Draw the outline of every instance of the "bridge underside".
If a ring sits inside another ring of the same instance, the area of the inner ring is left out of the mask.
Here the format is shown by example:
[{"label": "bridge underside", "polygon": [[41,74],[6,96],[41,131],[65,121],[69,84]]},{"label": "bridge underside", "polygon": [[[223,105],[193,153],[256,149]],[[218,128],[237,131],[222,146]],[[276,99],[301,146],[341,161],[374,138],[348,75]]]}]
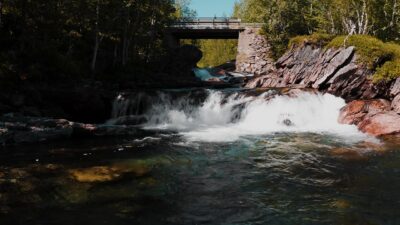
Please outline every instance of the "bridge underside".
[{"label": "bridge underside", "polygon": [[179,39],[238,39],[240,31],[243,31],[240,29],[175,29],[170,31],[170,33],[174,38]]}]

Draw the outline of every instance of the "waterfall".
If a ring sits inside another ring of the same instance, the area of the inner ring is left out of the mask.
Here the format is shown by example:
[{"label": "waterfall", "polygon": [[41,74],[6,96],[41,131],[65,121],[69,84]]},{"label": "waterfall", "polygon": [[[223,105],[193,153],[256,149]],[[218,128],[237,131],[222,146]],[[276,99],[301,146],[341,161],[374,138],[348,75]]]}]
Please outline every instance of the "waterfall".
[{"label": "waterfall", "polygon": [[[133,116],[144,116],[142,127],[146,129],[171,130],[177,132],[192,141],[215,141],[219,142],[234,141],[243,136],[272,134],[278,132],[293,132],[326,133],[354,139],[365,138],[365,136],[359,132],[355,126],[339,124],[337,120],[341,109],[345,104],[344,100],[329,94],[323,94],[304,92],[299,93],[294,96],[282,95],[277,91],[268,91],[261,94],[257,93],[224,91],[214,91],[208,90],[201,95],[192,93],[175,96],[170,93],[162,92],[150,98],[147,109]],[[121,116],[122,112],[126,113],[131,111],[129,104],[138,104],[138,99],[126,99],[116,104],[115,115]]]}]

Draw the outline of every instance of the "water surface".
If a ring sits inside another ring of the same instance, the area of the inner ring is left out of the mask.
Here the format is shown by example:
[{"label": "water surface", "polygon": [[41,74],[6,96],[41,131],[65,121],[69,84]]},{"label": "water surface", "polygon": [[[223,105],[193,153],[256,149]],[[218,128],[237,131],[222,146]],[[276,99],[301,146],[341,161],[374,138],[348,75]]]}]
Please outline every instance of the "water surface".
[{"label": "water surface", "polygon": [[[113,225],[136,224],[346,224],[399,224],[400,192],[400,146],[395,139],[377,140],[361,134],[352,127],[343,127],[334,121],[325,121],[325,129],[319,128],[305,130],[301,123],[310,123],[310,117],[286,113],[296,105],[300,111],[319,114],[315,121],[324,121],[337,111],[323,109],[324,100],[338,105],[327,104],[329,109],[336,108],[343,103],[330,97],[308,96],[293,102],[285,98],[278,100],[288,106],[273,108],[277,101],[264,104],[254,104],[258,97],[243,104],[243,98],[223,98],[218,101],[212,93],[194,106],[184,104],[179,107],[163,107],[162,113],[151,107],[151,116],[136,136],[121,138],[78,140],[30,146],[19,146],[0,150],[0,224],[55,224],[59,225],[82,224],[108,224]],[[217,118],[222,111],[225,116],[238,104],[226,105],[231,101],[243,106],[240,111],[229,115],[237,115],[231,120],[216,120],[207,127],[206,115]],[[288,118],[294,123],[289,127],[280,120]],[[322,107],[311,108],[306,105],[310,101]],[[251,120],[260,116],[259,128]],[[231,132],[232,136],[228,141],[221,141],[219,137],[228,137]],[[269,124],[269,128],[261,129],[265,124]],[[325,111],[328,115],[319,115]],[[268,119],[261,118],[268,114]],[[215,134],[219,138],[211,138]]]}]

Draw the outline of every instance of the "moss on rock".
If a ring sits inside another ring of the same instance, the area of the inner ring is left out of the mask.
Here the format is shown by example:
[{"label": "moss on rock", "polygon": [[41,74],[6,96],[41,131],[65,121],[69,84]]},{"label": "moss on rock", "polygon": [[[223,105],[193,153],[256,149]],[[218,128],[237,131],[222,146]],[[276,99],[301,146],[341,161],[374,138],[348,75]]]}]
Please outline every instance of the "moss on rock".
[{"label": "moss on rock", "polygon": [[375,71],[373,78],[374,82],[386,81],[390,81],[399,77],[400,77],[400,45],[392,43],[386,43],[372,36],[366,35],[337,36],[335,37],[328,34],[314,33],[315,34],[304,36],[299,36],[295,37],[290,40],[289,47],[300,46],[306,43],[313,44],[321,46],[325,46],[325,48],[336,48],[354,46],[357,53],[359,62],[366,65],[370,69]]},{"label": "moss on rock", "polygon": [[324,33],[314,33],[310,35],[307,35],[297,36],[289,40],[289,48],[302,46],[303,45],[307,43],[308,44],[312,44],[322,46],[328,45],[327,44],[335,37],[331,35]]}]

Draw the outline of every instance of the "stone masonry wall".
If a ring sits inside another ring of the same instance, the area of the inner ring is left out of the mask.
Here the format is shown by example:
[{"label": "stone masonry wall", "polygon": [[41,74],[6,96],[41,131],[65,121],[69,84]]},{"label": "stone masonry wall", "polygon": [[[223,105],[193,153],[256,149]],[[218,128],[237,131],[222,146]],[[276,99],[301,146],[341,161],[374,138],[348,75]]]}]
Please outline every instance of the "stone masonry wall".
[{"label": "stone masonry wall", "polygon": [[274,69],[274,60],[269,57],[270,47],[266,39],[263,35],[259,34],[261,29],[262,28],[247,28],[239,33],[239,37],[238,52],[236,60],[236,68],[237,72],[252,73],[256,75],[264,75],[270,72]]}]

